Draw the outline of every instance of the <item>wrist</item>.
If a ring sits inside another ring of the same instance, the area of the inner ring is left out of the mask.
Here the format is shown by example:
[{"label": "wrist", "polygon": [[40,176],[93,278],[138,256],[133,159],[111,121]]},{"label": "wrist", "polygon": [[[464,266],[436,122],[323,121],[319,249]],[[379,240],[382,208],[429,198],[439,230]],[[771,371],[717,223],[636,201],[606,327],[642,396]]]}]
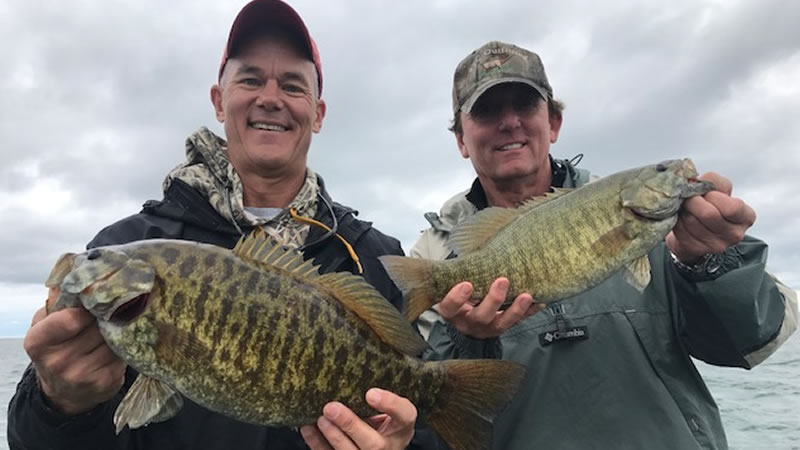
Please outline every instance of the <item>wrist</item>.
[{"label": "wrist", "polygon": [[741,265],[741,257],[735,247],[727,248],[724,252],[717,254],[705,254],[698,258],[694,258],[688,262],[670,251],[671,260],[673,266],[680,275],[687,280],[692,282],[696,282],[713,280],[734,269]]},{"label": "wrist", "polygon": [[55,391],[37,372],[36,379],[39,391],[44,405],[60,415],[67,416],[75,416],[89,411],[94,408],[97,404],[88,404],[84,402],[76,401],[58,395]]}]

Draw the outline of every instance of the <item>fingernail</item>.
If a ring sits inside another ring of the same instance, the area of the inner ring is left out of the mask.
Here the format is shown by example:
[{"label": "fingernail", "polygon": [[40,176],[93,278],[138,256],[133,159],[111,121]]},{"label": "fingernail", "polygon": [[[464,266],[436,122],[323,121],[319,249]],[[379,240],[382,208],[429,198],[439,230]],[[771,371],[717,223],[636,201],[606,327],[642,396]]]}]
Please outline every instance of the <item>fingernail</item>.
[{"label": "fingernail", "polygon": [[467,283],[461,286],[461,293],[464,295],[469,295],[471,294],[473,289],[471,284]]},{"label": "fingernail", "polygon": [[374,388],[367,391],[366,398],[369,404],[375,404],[379,403],[381,398],[381,394],[379,390]]},{"label": "fingernail", "polygon": [[331,402],[324,407],[323,410],[324,417],[334,421],[337,418],[341,411],[341,404],[337,402]]},{"label": "fingernail", "polygon": [[323,416],[318,419],[317,423],[317,427],[321,430],[329,428],[333,425],[332,424],[328,419]]}]

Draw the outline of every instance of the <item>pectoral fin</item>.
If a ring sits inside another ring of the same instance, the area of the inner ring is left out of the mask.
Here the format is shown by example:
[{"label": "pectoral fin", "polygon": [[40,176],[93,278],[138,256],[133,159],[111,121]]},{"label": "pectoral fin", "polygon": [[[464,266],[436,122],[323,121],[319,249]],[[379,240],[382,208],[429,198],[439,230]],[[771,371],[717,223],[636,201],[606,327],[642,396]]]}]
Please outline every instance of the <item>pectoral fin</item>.
[{"label": "pectoral fin", "polygon": [[636,259],[627,265],[625,267],[625,280],[632,286],[642,293],[651,280],[651,270],[648,257],[646,254],[641,257]]},{"label": "pectoral fin", "polygon": [[140,374],[131,386],[127,393],[120,403],[114,415],[114,421],[117,435],[127,425],[131,430],[156,422],[161,422],[172,418],[182,406],[183,402],[181,395],[167,384],[153,378]]}]

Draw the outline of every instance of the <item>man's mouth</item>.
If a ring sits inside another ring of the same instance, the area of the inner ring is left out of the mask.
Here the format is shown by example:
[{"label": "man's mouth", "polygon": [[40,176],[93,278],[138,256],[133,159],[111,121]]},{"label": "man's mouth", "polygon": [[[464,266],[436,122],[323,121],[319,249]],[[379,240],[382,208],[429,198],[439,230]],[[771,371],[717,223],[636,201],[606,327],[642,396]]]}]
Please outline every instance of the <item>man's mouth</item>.
[{"label": "man's mouth", "polygon": [[266,131],[283,132],[289,129],[285,126],[277,124],[264,122],[249,122],[249,126],[256,129]]},{"label": "man's mouth", "polygon": [[515,150],[520,148],[527,144],[525,143],[527,142],[513,142],[497,147],[496,146],[496,150],[501,151],[506,151]]}]

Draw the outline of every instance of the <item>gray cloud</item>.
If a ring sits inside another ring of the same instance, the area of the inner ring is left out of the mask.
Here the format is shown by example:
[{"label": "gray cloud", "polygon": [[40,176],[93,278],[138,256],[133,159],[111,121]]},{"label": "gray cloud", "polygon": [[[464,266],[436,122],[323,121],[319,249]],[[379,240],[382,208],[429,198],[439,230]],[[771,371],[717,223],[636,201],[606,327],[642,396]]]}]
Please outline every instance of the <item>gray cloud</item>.
[{"label": "gray cloud", "polygon": [[[338,3],[306,1],[293,2],[308,24],[322,52],[327,115],[322,132],[313,139],[310,162],[337,199],[360,210],[361,217],[402,240],[407,250],[425,224],[422,215],[471,183],[471,165],[458,154],[449,126],[452,70],[467,53],[492,38],[516,43],[541,53],[557,96],[567,103],[565,126],[553,152],[562,158],[584,153],[583,166],[601,174],[673,157],[692,156],[701,170],[717,171],[734,180],[735,192],[755,207],[760,217],[752,232],[771,243],[770,267],[800,288],[800,247],[794,235],[800,224],[800,203],[792,201],[798,187],[800,130],[793,124],[800,115],[800,92],[794,86],[800,73],[800,31],[793,20],[800,15],[800,2],[606,2],[601,6],[576,0],[547,4],[526,1],[498,2],[489,8],[478,2],[379,2],[363,0]],[[219,132],[208,97],[229,26],[239,5],[222,2],[182,1],[165,3],[112,1],[97,3],[11,0],[0,15],[0,54],[4,55],[0,89],[6,107],[0,110],[0,232],[0,283],[41,283],[59,253],[79,250],[103,225],[137,211],[144,199],[159,197],[164,173],[183,159],[183,139],[202,124]]]}]

